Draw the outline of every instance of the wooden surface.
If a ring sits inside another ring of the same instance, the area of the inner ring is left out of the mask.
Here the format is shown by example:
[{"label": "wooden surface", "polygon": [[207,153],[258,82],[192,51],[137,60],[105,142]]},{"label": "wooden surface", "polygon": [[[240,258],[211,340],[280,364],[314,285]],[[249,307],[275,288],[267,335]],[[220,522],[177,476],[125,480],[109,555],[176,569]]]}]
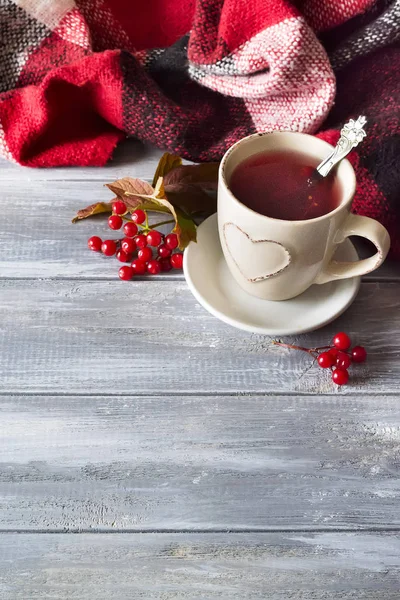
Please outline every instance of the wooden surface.
[{"label": "wooden surface", "polygon": [[149,534],[82,534],[78,535],[58,534],[12,534],[3,536],[0,552],[0,592],[4,598],[36,600],[46,598],[61,600],[75,598],[86,600],[115,598],[119,600],[160,600],[226,598],[237,600],[267,599],[280,600],[301,600],[305,599],[334,600],[374,599],[399,600],[400,542],[396,534],[356,533],[194,534]]},{"label": "wooden surface", "polygon": [[0,599],[133,598],[315,600],[398,599],[400,586],[399,498],[400,494],[400,320],[399,267],[389,264],[365,279],[355,303],[337,322],[317,332],[289,340],[313,346],[325,343],[336,330],[344,329],[369,349],[369,359],[346,388],[338,389],[305,356],[271,346],[269,338],[240,332],[216,320],[194,301],[180,273],[125,283],[116,279],[118,264],[85,250],[88,236],[107,232],[102,218],[74,225],[69,223],[76,210],[95,201],[111,198],[103,183],[125,175],[151,178],[160,152],[130,142],[118,149],[114,162],[104,169],[30,170],[0,161],[0,336]]},{"label": "wooden surface", "polygon": [[198,393],[190,396],[53,395],[5,396],[0,399],[2,445],[0,522],[3,530],[77,531],[108,530],[127,531],[248,530],[290,530],[400,528],[400,515],[397,509],[400,496],[399,463],[400,405],[396,396],[309,396],[289,395],[210,396]]}]

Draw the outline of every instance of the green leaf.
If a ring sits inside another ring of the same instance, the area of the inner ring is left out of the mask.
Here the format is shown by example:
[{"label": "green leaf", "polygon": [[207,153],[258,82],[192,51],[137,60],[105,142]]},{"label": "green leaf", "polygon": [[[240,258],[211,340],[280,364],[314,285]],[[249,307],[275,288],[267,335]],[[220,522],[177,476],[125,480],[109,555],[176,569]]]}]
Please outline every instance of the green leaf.
[{"label": "green leaf", "polygon": [[160,159],[155,173],[153,178],[152,185],[154,187],[159,179],[159,178],[164,176],[177,167],[182,166],[182,160],[179,156],[168,153],[164,153]]},{"label": "green leaf", "polygon": [[106,213],[112,213],[112,203],[99,202],[91,205],[85,208],[78,211],[76,215],[72,220],[72,224],[78,221],[89,217],[97,214]]}]

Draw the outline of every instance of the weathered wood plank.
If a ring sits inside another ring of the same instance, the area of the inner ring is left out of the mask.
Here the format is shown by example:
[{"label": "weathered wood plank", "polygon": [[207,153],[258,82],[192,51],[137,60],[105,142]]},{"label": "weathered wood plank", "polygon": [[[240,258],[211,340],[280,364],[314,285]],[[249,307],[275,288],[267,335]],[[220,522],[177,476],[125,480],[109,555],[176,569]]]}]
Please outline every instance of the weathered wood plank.
[{"label": "weathered wood plank", "polygon": [[[108,259],[86,249],[87,239],[92,235],[98,235],[105,239],[122,237],[121,232],[113,232],[107,228],[107,221],[104,216],[72,225],[71,220],[77,210],[97,201],[109,201],[113,196],[102,184],[113,179],[108,169],[101,169],[97,180],[88,179],[81,181],[73,181],[67,178],[61,181],[22,180],[17,182],[13,180],[1,182],[1,168],[0,171],[0,206],[2,217],[2,234],[0,238],[0,278],[51,278],[62,279],[71,278],[116,280],[119,263],[114,259]],[[400,268],[398,264],[392,264],[388,262],[377,272],[371,274],[366,277],[382,281],[400,280]],[[182,276],[176,272],[164,275],[173,277]],[[144,167],[144,173],[135,175],[143,177],[148,173]],[[167,225],[163,231],[170,231]],[[128,170],[118,175],[126,175]],[[154,222],[161,220],[156,216]]]},{"label": "weathered wood plank", "polygon": [[[101,216],[74,224],[70,223],[77,210],[98,201],[110,201],[113,195],[101,184],[110,180],[103,169],[103,181],[56,181],[45,182],[39,181],[15,183],[9,182],[1,184],[0,207],[2,211],[2,234],[0,238],[0,278],[54,278],[58,279],[73,278],[118,280],[118,270],[121,265],[115,258],[107,258],[98,253],[90,252],[87,247],[87,239],[93,235],[98,235],[104,239],[115,239],[123,237],[122,231],[114,232],[108,228],[106,216]],[[163,274],[163,277],[183,277],[179,271]],[[164,220],[163,216],[154,216],[153,222]],[[162,230],[170,232],[172,226],[166,226]]]},{"label": "weathered wood plank", "polygon": [[[143,281],[126,282],[10,281],[0,281],[0,325],[3,347],[0,357],[0,374],[1,388],[4,392],[143,393],[176,393],[193,392],[210,393],[291,392],[340,393],[327,373],[311,363],[309,355],[272,346],[268,337],[242,332],[219,321],[198,305],[184,282],[154,282],[150,285]],[[340,319],[321,330],[300,338],[303,345],[316,346],[325,345],[337,330],[347,330],[357,343],[366,343],[369,354],[368,364],[355,367],[352,384],[341,389],[342,394],[385,392],[398,392],[400,381],[400,301],[397,283],[367,283],[362,286],[356,301]]]},{"label": "weathered wood plank", "polygon": [[399,592],[400,564],[400,542],[397,535],[328,533],[320,534],[249,534],[225,535],[150,534],[82,535],[2,535],[0,555],[0,593],[4,598],[37,600],[47,598],[63,600],[70,597],[85,600],[118,598],[118,600],[144,599],[149,600],[207,600],[211,599],[240,600],[264,599],[273,600],[376,600],[397,600]]},{"label": "weathered wood plank", "polygon": [[400,416],[399,396],[373,396],[340,397],[292,396],[251,397],[233,396],[150,397],[20,396],[0,396],[0,529],[13,530],[204,530],[287,529],[400,527],[398,504],[400,496],[399,462]]},{"label": "weathered wood plank", "polygon": [[42,169],[22,167],[0,158],[0,184],[8,181],[22,183],[20,182],[50,181],[85,180],[89,179],[103,181],[111,180],[126,176],[152,179],[157,163],[163,152],[162,150],[147,145],[134,140],[128,140],[119,144],[114,153],[113,158],[105,167],[74,167]]}]

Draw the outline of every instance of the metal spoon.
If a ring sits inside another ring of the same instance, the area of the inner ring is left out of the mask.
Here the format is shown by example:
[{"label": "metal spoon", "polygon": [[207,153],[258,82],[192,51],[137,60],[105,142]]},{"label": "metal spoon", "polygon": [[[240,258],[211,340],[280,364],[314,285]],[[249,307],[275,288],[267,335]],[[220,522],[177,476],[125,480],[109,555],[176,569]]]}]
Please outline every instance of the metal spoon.
[{"label": "metal spoon", "polygon": [[366,124],[367,120],[365,116],[359,116],[357,120],[350,119],[341,130],[341,136],[331,154],[316,167],[316,170],[321,177],[325,177],[329,174],[333,167],[347,156],[353,148],[354,148],[363,140],[366,135],[366,131],[362,128]]},{"label": "metal spoon", "polygon": [[[341,135],[335,147],[328,157],[323,160],[314,170],[307,180],[306,187],[308,199],[312,200],[313,196],[313,189],[317,186],[321,179],[326,177],[336,165],[348,155],[352,149],[356,147],[365,137],[366,133],[363,127],[368,120],[364,116],[359,116],[356,122],[352,119],[341,128]],[[311,208],[311,204],[306,210],[303,217],[304,219]]]}]

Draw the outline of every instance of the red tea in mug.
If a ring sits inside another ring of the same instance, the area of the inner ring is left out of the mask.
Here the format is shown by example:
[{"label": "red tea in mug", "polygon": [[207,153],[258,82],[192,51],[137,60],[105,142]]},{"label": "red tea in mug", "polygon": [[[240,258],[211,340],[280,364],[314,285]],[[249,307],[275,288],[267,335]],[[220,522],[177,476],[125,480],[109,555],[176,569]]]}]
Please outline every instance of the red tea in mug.
[{"label": "red tea in mug", "polygon": [[237,199],[251,209],[260,214],[277,219],[288,220],[302,220],[316,218],[331,212],[340,205],[341,190],[335,174],[331,172],[326,178],[312,177],[319,162],[305,154],[291,151],[260,152],[249,157],[239,164],[233,171],[229,185],[230,190]]}]

